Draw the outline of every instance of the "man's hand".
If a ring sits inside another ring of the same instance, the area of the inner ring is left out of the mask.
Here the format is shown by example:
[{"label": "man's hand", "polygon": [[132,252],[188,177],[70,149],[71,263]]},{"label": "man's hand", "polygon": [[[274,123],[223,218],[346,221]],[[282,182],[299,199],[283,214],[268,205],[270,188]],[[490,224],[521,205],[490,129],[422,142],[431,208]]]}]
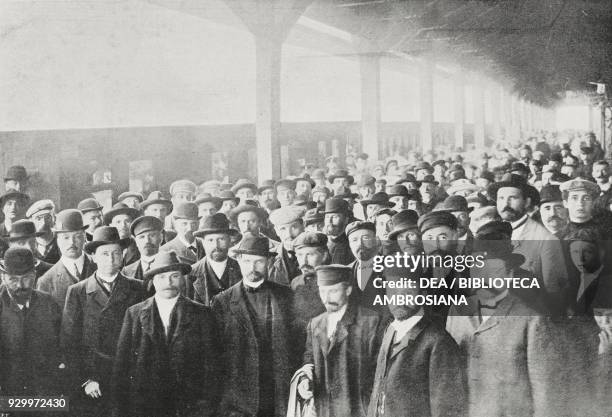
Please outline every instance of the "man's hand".
[{"label": "man's hand", "polygon": [[299,383],[297,389],[298,393],[302,399],[307,400],[312,399],[313,395],[311,388],[311,380],[307,379],[308,378],[303,378]]},{"label": "man's hand", "polygon": [[100,398],[102,395],[100,387],[98,382],[94,381],[88,381],[84,386],[84,390],[86,394],[87,395],[92,398]]}]

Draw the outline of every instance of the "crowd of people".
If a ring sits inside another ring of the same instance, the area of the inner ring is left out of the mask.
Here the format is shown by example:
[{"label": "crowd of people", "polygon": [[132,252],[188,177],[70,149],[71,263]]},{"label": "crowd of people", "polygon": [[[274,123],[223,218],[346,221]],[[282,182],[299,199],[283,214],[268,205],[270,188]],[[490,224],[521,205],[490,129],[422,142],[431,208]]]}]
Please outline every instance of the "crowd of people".
[{"label": "crowd of people", "polygon": [[[541,133],[520,145],[448,154],[409,152],[371,163],[366,153],[327,158],[325,168],[304,163],[299,175],[256,183],[244,178],[231,183],[211,179],[198,185],[188,179],[177,179],[166,192],[123,192],[109,210],[87,195],[76,207],[59,210],[51,199],[30,201],[24,166],[11,167],[4,178],[6,193],[0,197],[2,249],[0,299],[0,397],[67,397],[72,416],[393,417],[612,416],[612,259],[608,239],[612,230],[611,167],[593,133],[569,136]],[[377,256],[398,254],[482,257],[486,262],[461,269],[445,265],[375,268]],[[539,288],[459,288],[451,284],[458,277],[531,277]],[[425,295],[465,294],[465,305],[380,304],[381,297]],[[401,285],[408,278],[417,285]]]}]

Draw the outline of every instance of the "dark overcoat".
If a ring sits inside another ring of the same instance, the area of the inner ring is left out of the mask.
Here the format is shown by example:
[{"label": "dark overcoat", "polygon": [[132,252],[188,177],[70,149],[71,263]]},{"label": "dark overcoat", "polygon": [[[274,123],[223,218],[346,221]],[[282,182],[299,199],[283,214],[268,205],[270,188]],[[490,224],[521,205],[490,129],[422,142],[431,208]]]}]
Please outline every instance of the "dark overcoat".
[{"label": "dark overcoat", "polygon": [[343,233],[336,238],[329,238],[328,243],[328,249],[330,253],[330,263],[334,264],[338,264],[347,265],[354,261],[355,258],[350,248],[349,242],[347,237],[345,233]]},{"label": "dark overcoat", "polygon": [[64,306],[68,287],[79,282],[81,280],[85,279],[94,273],[97,268],[96,264],[87,256],[85,256],[83,270],[80,278],[73,276],[61,261],[59,261],[48,270],[44,275],[40,277],[37,283],[37,289],[52,295],[62,310]]},{"label": "dark overcoat", "polygon": [[126,314],[119,339],[113,373],[114,407],[114,415],[118,417],[128,416],[135,417],[160,417],[213,416],[218,402],[219,374],[218,370],[220,350],[218,344],[217,326],[212,311],[207,307],[180,296],[171,315],[171,334],[167,337],[153,296],[129,308]]},{"label": "dark overcoat", "polygon": [[192,270],[189,277],[193,287],[193,300],[203,304],[209,306],[214,296],[234,285],[242,280],[242,276],[238,262],[235,259],[228,257],[225,271],[221,277],[217,277],[206,257],[192,265]]},{"label": "dark overcoat", "polygon": [[0,293],[0,394],[16,396],[21,395],[56,395],[61,393],[64,386],[64,370],[60,368],[61,361],[60,338],[61,309],[50,295],[34,290],[31,296],[28,309],[21,310],[9,295],[7,289],[3,288]]},{"label": "dark overcoat", "polygon": [[467,408],[467,390],[465,372],[457,344],[444,329],[438,326],[425,316],[393,347],[394,328],[390,325],[385,333],[378,358],[373,388],[367,417],[399,416],[412,417],[444,417],[465,416]]},{"label": "dark overcoat", "polygon": [[350,303],[345,313],[339,322],[334,336],[330,342],[327,335],[327,312],[316,317],[308,324],[304,363],[314,363],[314,395],[318,417],[366,417],[376,365],[376,360],[382,335],[381,316],[377,313]]},{"label": "dark overcoat", "polygon": [[[219,412],[220,416],[255,416],[259,410],[259,349],[253,324],[250,317],[243,283],[240,282],[214,297],[211,305],[220,325],[220,339],[223,349],[220,360],[223,365],[223,388]],[[273,372],[274,380],[269,383],[274,385],[275,415],[267,417],[286,417],[290,380],[299,363],[299,350],[304,347],[296,346],[292,290],[288,287],[268,281],[271,293],[271,347],[274,366]]]},{"label": "dark overcoat", "polygon": [[194,252],[185,245],[177,236],[173,239],[162,246],[161,246],[160,250],[168,252],[173,251],[178,255],[181,261],[192,265],[205,256],[205,250],[199,238],[195,238],[195,244],[197,249],[197,253]]}]

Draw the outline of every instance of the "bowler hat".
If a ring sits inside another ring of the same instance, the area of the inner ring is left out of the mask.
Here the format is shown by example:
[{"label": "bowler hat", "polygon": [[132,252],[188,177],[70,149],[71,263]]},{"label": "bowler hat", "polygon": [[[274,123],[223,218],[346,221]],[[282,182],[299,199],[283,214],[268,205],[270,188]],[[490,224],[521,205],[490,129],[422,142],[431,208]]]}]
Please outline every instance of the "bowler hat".
[{"label": "bowler hat", "polygon": [[525,260],[524,255],[517,253],[513,253],[514,248],[511,240],[512,232],[512,226],[507,222],[499,220],[494,220],[483,225],[475,232],[474,251],[479,252],[485,252],[487,258],[499,259],[503,259],[510,262],[515,265],[521,265]]},{"label": "bowler hat", "polygon": [[465,212],[469,211],[468,203],[465,197],[456,195],[451,195],[438,205],[436,206],[435,211],[447,211],[451,212],[458,211]]},{"label": "bowler hat", "polygon": [[270,179],[271,180],[266,180],[262,182],[258,188],[258,192],[260,195],[263,191],[271,189],[275,189],[275,181]]},{"label": "bowler hat", "polygon": [[10,275],[15,275],[19,276],[34,271],[35,265],[35,259],[31,250],[23,247],[10,247],[4,254],[4,259],[0,261],[0,271]]},{"label": "bowler hat", "polygon": [[455,216],[447,211],[434,211],[425,214],[418,219],[417,225],[421,233],[436,227],[444,226],[448,227],[452,229],[456,229],[458,224]]},{"label": "bowler hat", "polygon": [[232,191],[228,190],[222,190],[218,195],[222,202],[224,201],[233,200],[237,205],[240,201],[241,200],[237,197],[235,195]]},{"label": "bowler hat", "polygon": [[372,186],[375,184],[376,180],[377,179],[372,176],[367,174],[359,176],[359,177],[357,181],[357,186],[360,187]]},{"label": "bowler hat", "polygon": [[329,265],[321,265],[316,267],[315,271],[317,278],[317,282],[318,286],[329,286],[337,284],[343,282],[350,283],[352,276],[352,269],[351,267],[339,264],[331,264]]},{"label": "bowler hat", "polygon": [[152,262],[150,270],[144,273],[143,277],[146,279],[151,278],[158,274],[173,271],[179,271],[183,276],[191,272],[191,267],[189,264],[180,262],[179,258],[174,251],[161,251],[155,256],[155,260]]},{"label": "bowler hat", "polygon": [[94,198],[86,198],[78,203],[77,208],[83,214],[90,211],[99,210],[103,210],[103,206]]},{"label": "bowler hat", "polygon": [[398,179],[395,183],[395,184],[399,185],[407,182],[410,183],[414,183],[418,185],[420,185],[420,183],[413,174],[408,173],[404,173],[401,178]]},{"label": "bowler hat", "polygon": [[418,163],[417,164],[414,169],[415,172],[421,170],[425,170],[429,173],[431,174],[433,172],[433,168],[432,167],[428,162],[422,161]]},{"label": "bowler hat", "polygon": [[310,232],[306,231],[298,235],[294,241],[293,244],[294,249],[298,249],[302,247],[327,247],[328,237],[324,233],[318,232]]},{"label": "bowler hat", "polygon": [[198,212],[198,207],[195,203],[191,202],[181,202],[175,206],[171,214],[173,218],[178,219],[184,219],[197,221],[200,218]]},{"label": "bowler hat", "polygon": [[334,173],[330,175],[328,179],[330,183],[333,183],[335,179],[340,178],[346,178],[350,186],[354,183],[354,177],[350,175],[348,171],[343,169],[339,169],[334,172]]},{"label": "bowler hat", "polygon": [[272,253],[270,252],[269,245],[269,240],[265,237],[255,236],[248,232],[241,241],[236,249],[233,250],[235,254],[243,254],[256,255],[265,257],[269,257]]},{"label": "bowler hat", "polygon": [[125,203],[116,203],[109,211],[104,214],[104,223],[109,226],[114,217],[120,215],[124,214],[129,216],[132,220],[140,215],[140,211],[136,209],[128,207]]},{"label": "bowler hat", "polygon": [[436,185],[440,184],[439,183],[432,174],[428,174],[424,176],[420,182],[421,184],[426,183],[430,183]]},{"label": "bowler hat", "polygon": [[339,213],[347,215],[349,214],[349,208],[348,203],[344,200],[340,198],[335,198],[327,199],[325,202],[324,214],[331,213]]},{"label": "bowler hat", "polygon": [[417,212],[413,210],[404,210],[398,213],[392,217],[392,229],[388,236],[388,240],[397,240],[397,236],[402,233],[408,230],[418,230],[417,224],[419,216]]},{"label": "bowler hat", "polygon": [[544,185],[540,191],[540,204],[547,203],[555,201],[562,201],[562,194],[558,185],[548,184]]},{"label": "bowler hat", "polygon": [[142,194],[143,193],[137,192],[128,191],[121,193],[118,198],[118,201],[122,201],[127,198],[132,197],[133,197],[137,198],[139,202],[143,202],[144,198]]},{"label": "bowler hat", "polygon": [[173,205],[171,201],[163,196],[163,193],[160,191],[152,191],[147,198],[147,199],[141,202],[140,206],[141,210],[145,210],[149,206],[155,204],[161,204],[166,206],[168,212],[171,212],[173,208]]},{"label": "bowler hat", "polygon": [[396,204],[389,202],[389,196],[384,192],[379,192],[372,195],[372,197],[368,200],[361,200],[360,202],[365,209],[368,205],[374,204],[379,205],[380,205],[384,207],[392,207]]},{"label": "bowler hat", "polygon": [[296,188],[296,181],[289,179],[281,179],[276,182],[274,186],[277,191],[279,187],[283,187],[291,190],[295,190]]},{"label": "bowler hat", "polygon": [[268,219],[268,214],[266,210],[253,204],[249,204],[245,203],[238,206],[231,210],[229,214],[229,219],[232,223],[236,223],[238,217],[241,213],[248,212],[252,212],[256,214],[260,221],[264,221]]},{"label": "bowler hat", "polygon": [[19,165],[15,165],[8,168],[6,175],[5,173],[4,181],[12,180],[17,181],[23,181],[28,179],[27,171],[26,171],[25,167]]},{"label": "bowler hat", "polygon": [[152,216],[140,216],[134,220],[130,226],[130,232],[132,236],[136,236],[145,232],[152,231],[162,231],[164,226],[161,220],[156,217]]},{"label": "bowler hat", "polygon": [[388,198],[400,196],[403,197],[408,197],[408,191],[406,187],[402,185],[394,185],[390,187],[388,195],[390,197]]},{"label": "bowler hat", "polygon": [[127,238],[121,239],[118,232],[117,228],[110,226],[103,226],[94,230],[93,236],[91,241],[87,242],[84,247],[85,251],[89,254],[94,253],[97,247],[104,245],[113,244],[118,244],[124,249],[128,247],[131,243],[131,239]]},{"label": "bowler hat", "polygon": [[55,212],[55,205],[52,200],[45,199],[43,200],[39,200],[33,203],[27,210],[25,214],[27,218],[31,218],[35,214],[44,211]]},{"label": "bowler hat", "polygon": [[5,203],[9,200],[16,200],[20,202],[24,206],[29,202],[30,198],[27,194],[18,191],[12,190],[8,190],[4,195],[0,196],[0,208],[4,207]]},{"label": "bowler hat", "polygon": [[219,233],[227,234],[231,236],[238,236],[238,239],[241,239],[241,235],[239,231],[235,229],[230,228],[230,224],[226,216],[222,213],[216,213],[207,217],[204,221],[201,228],[195,232],[194,231],[194,236],[198,237],[202,237],[208,234]]},{"label": "bowler hat", "polygon": [[254,183],[247,179],[238,179],[237,181],[231,189],[232,192],[236,194],[240,189],[247,188],[251,189],[255,195],[258,191],[258,188]]},{"label": "bowler hat", "polygon": [[199,206],[201,204],[209,202],[214,204],[214,205],[217,211],[218,210],[222,207],[223,201],[218,197],[213,196],[209,193],[203,193],[199,195],[195,199],[194,203]]},{"label": "bowler hat", "polygon": [[520,189],[522,191],[525,198],[529,197],[530,191],[527,183],[524,177],[514,174],[506,174],[502,177],[502,181],[491,184],[488,188],[488,195],[491,195],[492,200],[496,200],[498,190],[502,188],[507,188],[507,187]]},{"label": "bowler hat", "polygon": [[8,240],[11,242],[23,239],[27,239],[42,236],[45,232],[36,232],[36,228],[34,223],[30,220],[19,220],[13,223],[11,229]]},{"label": "bowler hat", "polygon": [[309,183],[311,187],[315,187],[316,183],[315,182],[310,176],[309,174],[304,174],[300,177],[296,177],[294,180],[297,185],[297,182],[304,181]]},{"label": "bowler hat", "polygon": [[55,233],[74,232],[82,231],[88,228],[88,226],[83,224],[83,218],[82,214],[79,210],[75,209],[68,209],[60,211],[57,215],[53,230]]}]

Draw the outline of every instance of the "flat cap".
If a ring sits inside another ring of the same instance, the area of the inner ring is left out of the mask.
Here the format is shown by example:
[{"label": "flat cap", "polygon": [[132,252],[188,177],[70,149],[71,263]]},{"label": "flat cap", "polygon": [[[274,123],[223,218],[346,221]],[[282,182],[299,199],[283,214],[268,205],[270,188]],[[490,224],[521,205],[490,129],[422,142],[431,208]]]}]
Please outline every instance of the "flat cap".
[{"label": "flat cap", "polygon": [[162,231],[164,226],[162,222],[158,218],[151,216],[142,216],[135,219],[132,223],[130,227],[130,231],[132,236],[136,236],[142,233],[152,231]]},{"label": "flat cap", "polygon": [[562,183],[559,187],[561,192],[578,191],[586,191],[595,196],[599,194],[600,190],[599,186],[595,183],[581,178],[577,178]]},{"label": "flat cap", "polygon": [[352,233],[358,230],[369,230],[375,233],[376,229],[374,223],[366,221],[355,221],[348,224],[345,229],[345,233],[347,237]]},{"label": "flat cap", "polygon": [[451,195],[445,199],[442,203],[436,206],[435,211],[446,211],[453,212],[458,211],[465,212],[469,211],[468,204],[466,198],[462,196],[456,195]]},{"label": "flat cap", "polygon": [[244,188],[248,188],[251,189],[256,195],[258,192],[258,188],[254,183],[247,179],[243,178],[242,179],[238,179],[234,185],[232,186],[231,191],[235,193],[235,194],[240,190]]},{"label": "flat cap", "polygon": [[435,211],[426,214],[420,217],[417,223],[417,225],[421,233],[436,227],[444,226],[449,227],[452,229],[457,229],[457,220],[455,216],[448,211]]},{"label": "flat cap", "polygon": [[350,283],[352,276],[352,269],[351,267],[339,264],[332,264],[330,265],[321,265],[315,268],[315,273],[317,278],[317,282],[318,286],[329,286],[337,284],[343,282]]},{"label": "flat cap", "polygon": [[324,233],[316,232],[303,232],[297,236],[293,243],[294,249],[298,249],[302,247],[327,247],[328,237]]},{"label": "flat cap", "polygon": [[26,218],[30,218],[34,215],[42,211],[53,212],[55,211],[55,205],[52,200],[47,199],[39,200],[35,202],[27,209],[26,214]]},{"label": "flat cap", "polygon": [[172,196],[176,194],[181,192],[185,193],[189,193],[196,194],[197,187],[195,183],[187,179],[182,179],[173,182],[170,186],[169,191]]},{"label": "flat cap", "polygon": [[318,207],[316,207],[306,211],[303,218],[304,224],[305,225],[307,226],[311,224],[317,223],[321,223],[324,221],[325,215]]},{"label": "flat cap", "polygon": [[144,200],[142,193],[138,192],[127,191],[122,193],[118,196],[118,201],[121,201],[127,198],[132,197],[137,198],[139,202],[143,202]]},{"label": "flat cap", "polygon": [[311,191],[312,194],[319,193],[323,193],[328,196],[332,193],[331,192],[327,187],[321,186],[315,186]]},{"label": "flat cap", "polygon": [[292,223],[296,221],[301,220],[305,212],[304,207],[294,206],[285,206],[273,211],[270,215],[270,220],[274,226],[278,226]]},{"label": "flat cap", "polygon": [[86,198],[78,203],[77,208],[77,209],[81,211],[83,214],[90,211],[99,210],[103,210],[103,207],[96,199],[92,198]]}]

